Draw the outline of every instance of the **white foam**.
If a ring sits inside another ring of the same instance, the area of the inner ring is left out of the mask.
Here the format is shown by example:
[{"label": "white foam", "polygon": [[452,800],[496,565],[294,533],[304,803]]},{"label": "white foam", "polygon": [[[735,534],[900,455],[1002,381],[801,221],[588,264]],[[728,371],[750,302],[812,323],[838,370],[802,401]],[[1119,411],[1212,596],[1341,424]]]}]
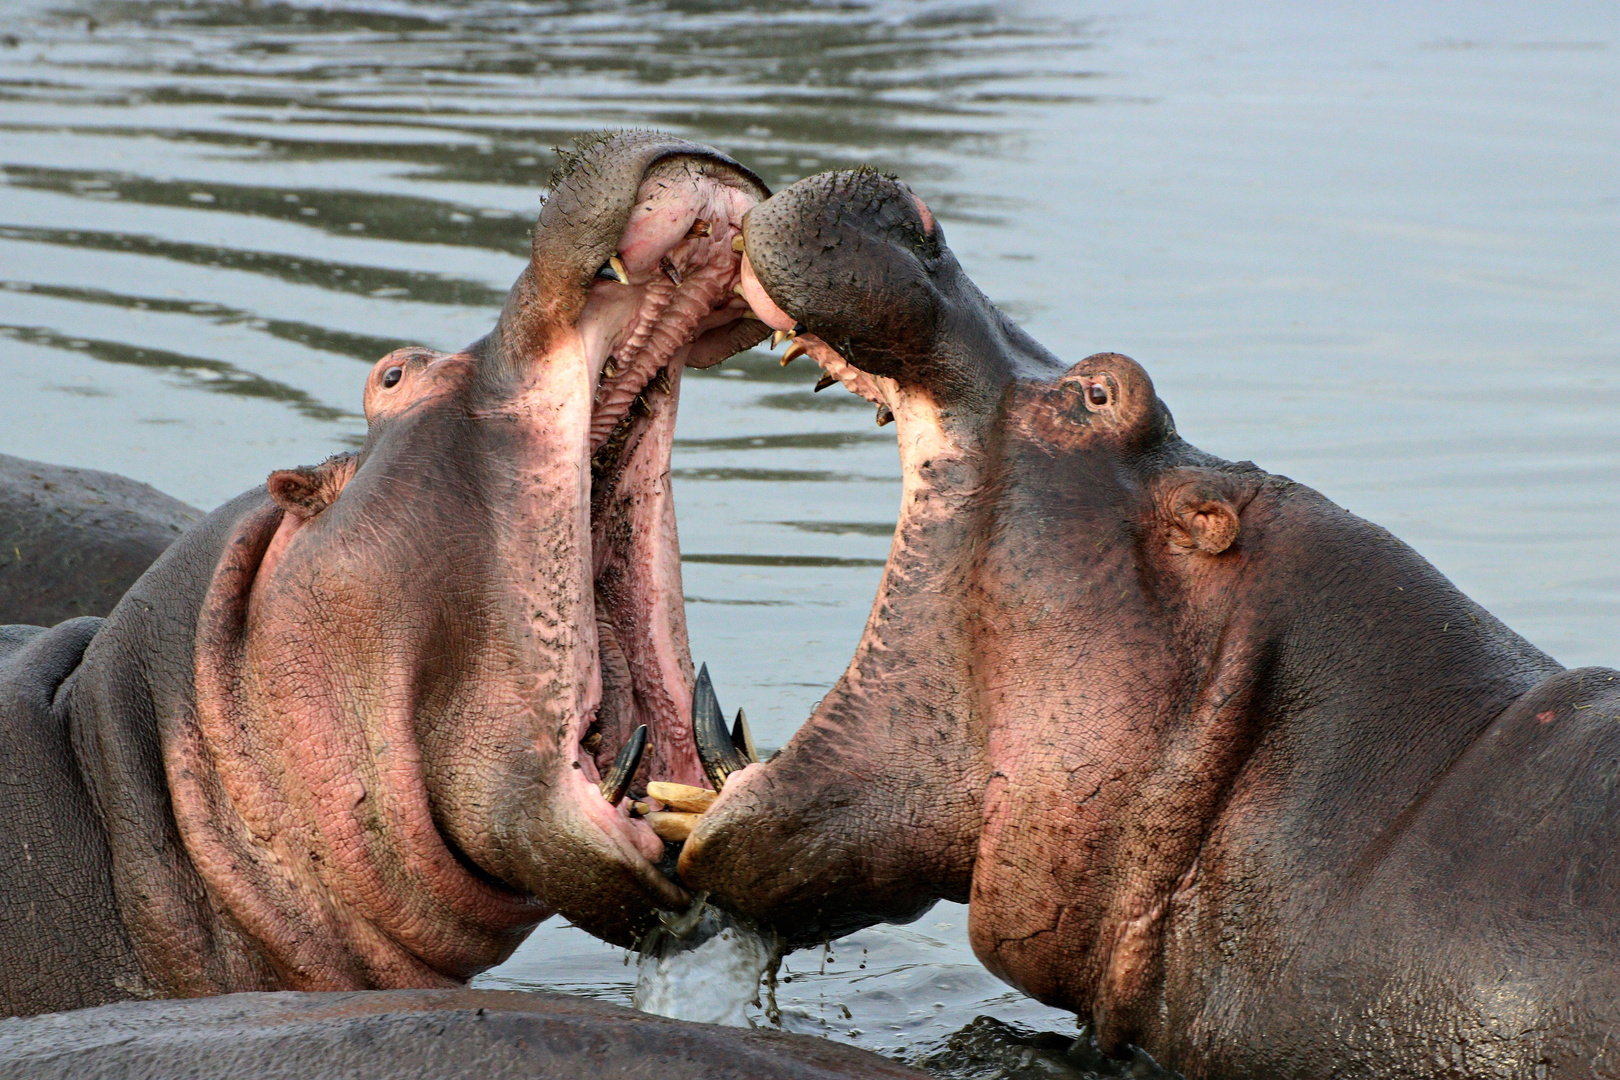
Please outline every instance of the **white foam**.
[{"label": "white foam", "polygon": [[695,926],[684,938],[666,930],[655,931],[641,952],[633,1004],[642,1011],[678,1019],[736,1027],[752,1027],[756,1022],[749,1009],[760,1007],[760,982],[775,953],[775,943],[749,926],[716,909],[706,908]]}]

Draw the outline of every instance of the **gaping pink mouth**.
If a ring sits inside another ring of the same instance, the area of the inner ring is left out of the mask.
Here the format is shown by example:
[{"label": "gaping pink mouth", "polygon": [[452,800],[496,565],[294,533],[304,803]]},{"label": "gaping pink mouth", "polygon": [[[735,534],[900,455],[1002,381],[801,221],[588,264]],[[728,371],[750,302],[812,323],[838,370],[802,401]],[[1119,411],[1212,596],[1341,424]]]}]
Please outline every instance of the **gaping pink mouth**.
[{"label": "gaping pink mouth", "polygon": [[736,249],[743,216],[759,199],[753,190],[721,167],[682,157],[655,167],[645,178],[616,254],[600,268],[577,326],[595,393],[590,419],[590,569],[594,590],[595,633],[582,635],[595,649],[581,664],[587,684],[568,741],[577,762],[568,782],[579,805],[634,859],[656,864],[665,856],[664,842],[640,812],[661,805],[647,797],[648,781],[665,781],[702,788],[708,785],[692,729],[693,676],[685,628],[679,552],[668,473],[682,369],[711,366],[734,352],[740,322],[755,317],[736,290],[742,257]]}]

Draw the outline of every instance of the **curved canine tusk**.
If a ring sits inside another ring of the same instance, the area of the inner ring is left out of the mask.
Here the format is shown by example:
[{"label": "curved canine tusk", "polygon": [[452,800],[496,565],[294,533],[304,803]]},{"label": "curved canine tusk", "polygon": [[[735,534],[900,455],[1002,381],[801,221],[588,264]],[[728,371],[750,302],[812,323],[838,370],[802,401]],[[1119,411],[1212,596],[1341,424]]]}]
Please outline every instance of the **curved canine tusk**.
[{"label": "curved canine tusk", "polygon": [[612,805],[617,805],[623,798],[639,765],[648,741],[648,729],[646,725],[639,725],[621,749],[608,773],[600,782],[600,788],[605,799]]},{"label": "curved canine tusk", "polygon": [[693,694],[692,717],[694,740],[698,755],[706,775],[717,792],[721,789],[727,777],[750,763],[738,751],[728,730],[705,664],[700,669]]},{"label": "curved canine tusk", "polygon": [[743,709],[739,708],[731,734],[732,743],[738,752],[750,763],[758,763],[759,759]]}]

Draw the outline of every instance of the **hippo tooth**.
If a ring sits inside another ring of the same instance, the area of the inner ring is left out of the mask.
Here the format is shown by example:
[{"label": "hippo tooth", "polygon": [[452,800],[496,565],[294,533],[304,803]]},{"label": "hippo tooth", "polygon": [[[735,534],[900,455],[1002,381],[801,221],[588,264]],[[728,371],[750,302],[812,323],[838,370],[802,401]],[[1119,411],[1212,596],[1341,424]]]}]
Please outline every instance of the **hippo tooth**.
[{"label": "hippo tooth", "polygon": [[818,393],[827,388],[833,385],[839,381],[836,377],[830,374],[824,374],[818,381],[814,388],[814,392]]},{"label": "hippo tooth", "polygon": [[611,378],[616,377],[619,372],[616,357],[610,355],[604,365],[603,373],[606,377]]},{"label": "hippo tooth", "polygon": [[630,281],[622,261],[618,254],[613,254],[608,260],[597,272],[596,277],[601,279],[615,281],[623,285],[629,285]]},{"label": "hippo tooth", "polygon": [[690,237],[706,237],[712,234],[712,229],[710,223],[702,219],[696,219],[690,229],[688,235]]},{"label": "hippo tooth", "polygon": [[678,270],[673,264],[669,258],[666,257],[660,260],[660,268],[669,278],[678,288],[682,283],[682,276]]},{"label": "hippo tooth", "polygon": [[690,835],[702,815],[697,813],[666,811],[656,811],[645,814],[645,819],[660,838],[668,842],[677,843],[684,842]]},{"label": "hippo tooth", "polygon": [[733,285],[733,290],[734,294],[741,297],[745,295],[741,281]]},{"label": "hippo tooth", "polygon": [[743,708],[739,708],[731,734],[733,744],[739,753],[750,763],[758,762],[759,758]]},{"label": "hippo tooth", "polygon": [[700,669],[693,694],[692,717],[694,741],[703,770],[716,791],[720,790],[728,776],[749,764],[738,751],[728,730],[705,664]]},{"label": "hippo tooth", "polygon": [[795,340],[784,353],[780,362],[781,366],[786,366],[799,356],[808,354],[808,349],[802,342]]},{"label": "hippo tooth", "polygon": [[739,253],[745,251],[745,243],[744,238],[740,233],[733,237],[731,244],[733,251]]},{"label": "hippo tooth", "polygon": [[672,388],[667,368],[661,368],[648,385],[654,389],[665,394],[672,393]]},{"label": "hippo tooth", "polygon": [[876,425],[882,427],[894,421],[894,413],[886,405],[878,405],[876,415]]},{"label": "hippo tooth", "polygon": [[648,784],[647,795],[663,803],[672,810],[701,814],[709,808],[718,796],[717,792],[706,789],[671,782],[653,781]]},{"label": "hippo tooth", "polygon": [[774,349],[778,346],[785,340],[794,338],[798,334],[796,330],[792,331],[776,330],[772,333],[771,348]]},{"label": "hippo tooth", "polygon": [[616,805],[622,800],[639,765],[648,741],[648,729],[646,725],[639,725],[621,749],[607,775],[601,780],[600,789],[605,799],[611,804]]}]

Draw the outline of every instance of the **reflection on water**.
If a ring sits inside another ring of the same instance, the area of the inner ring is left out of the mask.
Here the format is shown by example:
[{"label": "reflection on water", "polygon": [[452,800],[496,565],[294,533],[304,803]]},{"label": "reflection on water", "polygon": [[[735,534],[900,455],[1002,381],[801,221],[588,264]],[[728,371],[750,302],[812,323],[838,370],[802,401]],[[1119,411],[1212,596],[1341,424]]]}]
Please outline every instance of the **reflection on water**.
[{"label": "reflection on water", "polygon": [[[778,186],[822,169],[867,162],[902,173],[928,200],[974,280],[1061,356],[1119,349],[1145,363],[1188,437],[1209,450],[1295,476],[1412,541],[1474,596],[1568,663],[1615,662],[1620,593],[1613,552],[1620,507],[1620,395],[1614,23],[1602,4],[1409,6],[1367,20],[1359,4],[1256,2],[1242,12],[1178,2],[855,0],[735,3],[584,0],[315,0],[237,2],[20,0],[0,12],[0,451],[129,473],[198,505],[216,505],[280,467],[318,460],[361,439],[364,366],[401,343],[454,348],[483,335],[517,272],[554,152],[584,130],[653,125],[721,146]],[[893,429],[839,387],[812,394],[816,371],[758,353],[685,378],[675,464],[692,642],[727,700],[745,703],[761,742],[780,746],[833,681],[859,638],[899,505]],[[877,928],[791,960],[780,994],[788,1025],[889,1050],[951,1075],[1053,1075],[1087,1065],[1072,1026],[985,975],[966,949],[961,909],[943,905],[913,927]],[[634,978],[620,954],[565,927],[546,926],[488,981],[626,998]]]}]

